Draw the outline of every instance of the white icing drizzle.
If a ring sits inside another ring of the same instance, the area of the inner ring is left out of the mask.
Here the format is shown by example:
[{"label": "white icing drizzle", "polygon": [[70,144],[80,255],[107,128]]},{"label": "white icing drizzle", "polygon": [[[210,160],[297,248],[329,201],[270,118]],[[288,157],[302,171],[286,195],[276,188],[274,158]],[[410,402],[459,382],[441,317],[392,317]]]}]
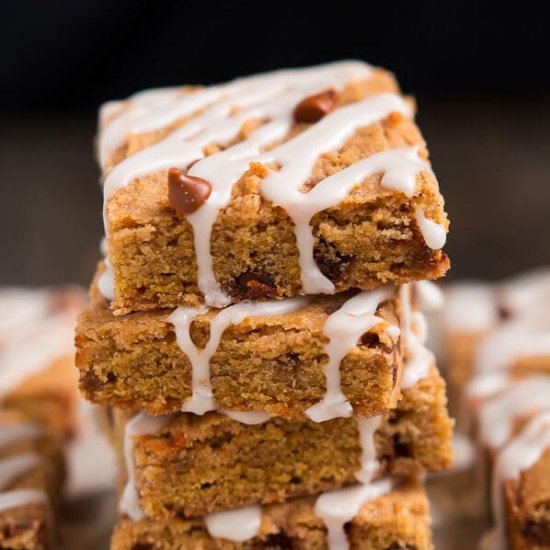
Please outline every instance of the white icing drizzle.
[{"label": "white icing drizzle", "polygon": [[270,420],[271,416],[269,413],[260,411],[247,412],[239,411],[230,411],[227,410],[223,411],[219,411],[231,419],[240,423],[248,425],[255,425],[264,423]]},{"label": "white icing drizzle", "polygon": [[474,466],[476,462],[476,450],[475,446],[469,437],[459,433],[454,433],[452,441],[453,447],[453,460],[452,471],[454,472],[466,470]]},{"label": "white icing drizzle", "polygon": [[4,490],[21,476],[30,471],[42,462],[42,458],[38,454],[31,452],[16,455],[0,460],[0,491]]},{"label": "white icing drizzle", "polygon": [[503,494],[503,483],[510,479],[517,479],[523,471],[530,469],[541,457],[544,452],[550,447],[550,411],[545,411],[531,419],[519,435],[504,447],[497,457],[493,471],[492,488],[492,498],[493,512],[495,519],[495,528],[484,540],[485,548],[500,549],[507,548],[505,530],[506,521]]},{"label": "white icing drizzle", "polygon": [[114,276],[111,263],[107,256],[104,259],[104,266],[103,270],[99,276],[97,280],[97,288],[98,290],[105,300],[113,301],[114,295]]},{"label": "white icing drizzle", "polygon": [[207,345],[202,349],[198,348],[192,341],[190,331],[191,324],[196,317],[207,312],[205,307],[200,308],[178,307],[167,319],[174,325],[178,344],[191,363],[192,369],[192,397],[182,406],[182,411],[195,413],[201,415],[216,408],[210,380],[210,360],[216,351],[223,333],[229,326],[241,323],[245,318],[255,316],[271,316],[287,314],[303,308],[310,302],[307,298],[298,297],[278,301],[274,300],[263,302],[245,302],[228,307],[219,311],[210,321],[210,335]]},{"label": "white icing drizzle", "polygon": [[56,300],[59,295],[57,291],[20,289],[21,288],[4,289],[0,294],[0,399],[15,389],[28,377],[51,365],[60,357],[74,354],[74,325],[77,313],[78,304],[60,309],[56,304]]},{"label": "white icing drizzle", "polygon": [[356,474],[356,478],[361,482],[365,484],[370,483],[379,469],[379,464],[376,451],[374,436],[382,421],[382,415],[370,418],[358,417],[357,422],[360,442],[362,450],[361,461],[361,470]]},{"label": "white icing drizzle", "polygon": [[139,497],[136,485],[136,481],[135,464],[133,455],[134,447],[134,438],[155,433],[159,430],[170,420],[170,416],[151,417],[144,413],[139,413],[128,422],[125,427],[124,449],[127,477],[127,483],[122,494],[119,504],[119,510],[121,514],[125,514],[135,522],[145,517],[139,501]]},{"label": "white icing drizzle", "polygon": [[47,499],[45,494],[42,491],[33,489],[20,489],[1,493],[0,494],[0,513],[2,511],[27,505],[40,504],[46,503]]},{"label": "white icing drizzle", "polygon": [[438,286],[432,281],[425,280],[423,281],[418,281],[414,283],[415,296],[417,301],[417,305],[420,310],[427,313],[441,311],[445,303],[445,298],[443,293],[439,286]]},{"label": "white icing drizzle", "polygon": [[343,527],[356,516],[366,502],[374,500],[390,492],[393,486],[392,480],[386,478],[369,484],[363,484],[349,488],[323,494],[317,499],[315,506],[315,514],[322,519],[328,530],[328,550],[349,550],[349,542]]},{"label": "white icing drizzle", "polygon": [[544,376],[532,376],[519,381],[505,391],[497,394],[482,405],[479,415],[480,433],[481,440],[493,449],[500,449],[511,437],[513,420],[519,417],[550,406],[550,377]]},{"label": "white icing drizzle", "polygon": [[0,452],[12,445],[25,441],[33,440],[39,437],[43,432],[42,428],[38,425],[28,422],[23,423],[0,425]]},{"label": "white icing drizzle", "polygon": [[339,417],[349,417],[353,412],[352,407],[342,391],[341,387],[340,364],[343,359],[356,345],[361,336],[384,320],[374,315],[378,307],[382,302],[391,298],[396,290],[386,287],[375,290],[362,292],[345,302],[340,309],[330,315],[325,322],[323,329],[323,333],[329,340],[324,349],[324,353],[328,356],[328,361],[323,367],[326,383],[326,391],[322,401],[312,406],[306,410],[306,415],[315,422],[320,422]]},{"label": "white icing drizzle", "polygon": [[204,521],[208,531],[212,537],[226,539],[235,542],[243,542],[256,536],[259,532],[261,526],[262,514],[262,507],[255,505],[232,510],[214,513],[205,516]]},{"label": "white icing drizzle", "polygon": [[401,385],[403,389],[409,388],[428,375],[430,366],[434,364],[435,360],[433,354],[425,347],[423,339],[426,334],[417,334],[415,331],[415,324],[419,327],[426,326],[423,320],[423,315],[419,312],[412,312],[411,305],[411,288],[409,284],[400,286],[400,293],[402,312],[402,336],[404,339],[405,359],[404,371]]},{"label": "white icing drizzle", "polygon": [[434,250],[439,250],[445,245],[446,239],[446,231],[444,226],[431,220],[425,216],[423,209],[419,208],[416,211],[416,218],[419,228],[427,246]]},{"label": "white icing drizzle", "polygon": [[183,88],[170,88],[149,90],[136,94],[129,99],[125,108],[109,122],[106,120],[113,111],[124,106],[124,102],[110,102],[100,110],[100,123],[103,127],[99,136],[99,150],[100,164],[105,167],[110,154],[123,143],[127,135],[153,131],[166,127],[184,117],[191,115],[200,109],[211,105],[216,107],[216,102],[222,101],[226,112],[230,115],[234,107],[241,107],[260,102],[262,97],[267,100],[287,92],[291,86],[296,87],[311,88],[318,91],[329,86],[340,88],[346,81],[367,79],[372,68],[363,62],[345,61],[307,68],[282,70],[236,79],[225,84],[203,88],[193,91]]}]

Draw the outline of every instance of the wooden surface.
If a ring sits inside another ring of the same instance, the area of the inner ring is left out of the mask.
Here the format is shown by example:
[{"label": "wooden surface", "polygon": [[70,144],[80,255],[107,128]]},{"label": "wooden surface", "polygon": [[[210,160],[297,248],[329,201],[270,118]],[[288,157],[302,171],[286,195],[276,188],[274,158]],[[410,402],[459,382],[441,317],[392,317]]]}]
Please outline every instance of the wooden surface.
[{"label": "wooden surface", "polygon": [[[542,98],[519,101],[470,100],[465,98],[440,100],[419,98],[419,122],[428,142],[435,170],[447,202],[452,224],[448,248],[453,264],[451,277],[501,277],[529,267],[550,263],[550,247],[547,240],[550,226],[550,105]],[[0,120],[0,177],[2,193],[2,215],[0,219],[0,284],[47,284],[73,281],[87,284],[98,256],[98,242],[101,236],[101,200],[97,169],[93,159],[94,115],[52,115],[12,116]]]}]

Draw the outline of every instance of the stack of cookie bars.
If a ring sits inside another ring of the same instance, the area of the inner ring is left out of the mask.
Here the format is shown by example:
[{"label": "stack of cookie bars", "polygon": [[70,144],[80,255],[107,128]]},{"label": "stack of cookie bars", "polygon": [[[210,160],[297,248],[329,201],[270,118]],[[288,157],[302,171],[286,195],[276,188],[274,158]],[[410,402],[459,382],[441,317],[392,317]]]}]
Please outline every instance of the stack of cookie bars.
[{"label": "stack of cookie bars", "polygon": [[105,257],[92,284],[92,306],[80,316],[76,338],[81,390],[88,399],[104,406],[104,422],[121,461],[120,519],[111,543],[114,549],[432,549],[429,511],[421,474],[447,469],[451,461],[451,424],[446,409],[445,389],[431,354],[424,345],[426,334],[421,307],[434,301],[433,290],[425,280],[442,276],[450,264],[442,250],[449,225],[424,142],[413,120],[414,103],[401,95],[392,74],[359,62],[342,62],[309,68],[280,71],[236,80],[223,85],[150,90],[101,108],[98,148],[104,176]]}]

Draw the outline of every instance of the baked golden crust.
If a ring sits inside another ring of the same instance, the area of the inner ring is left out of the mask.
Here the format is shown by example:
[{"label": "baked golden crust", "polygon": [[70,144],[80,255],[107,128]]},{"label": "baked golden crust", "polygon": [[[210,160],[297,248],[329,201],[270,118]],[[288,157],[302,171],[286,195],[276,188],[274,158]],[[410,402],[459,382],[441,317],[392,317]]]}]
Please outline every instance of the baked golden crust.
[{"label": "baked golden crust", "polygon": [[[286,418],[304,418],[306,410],[324,397],[326,383],[322,368],[328,360],[324,347],[328,340],[322,331],[325,320],[351,296],[345,295],[315,298],[305,307],[293,313],[283,315],[250,317],[225,329],[216,352],[210,360],[211,383],[218,408],[233,411],[265,411],[275,416]],[[157,310],[116,317],[102,304],[93,287],[94,307],[80,316],[76,334],[76,364],[80,372],[80,389],[86,398],[96,403],[106,404],[129,410],[141,410],[153,415],[177,413],[191,396],[191,364],[177,343],[174,325],[168,320],[171,310]],[[400,304],[397,296],[380,305],[376,314],[385,321],[372,328],[341,363],[342,389],[353,407],[355,414],[368,417],[378,415],[395,407],[400,396],[399,384],[402,370],[401,340],[387,333],[389,325],[399,326]],[[215,311],[197,317],[191,326],[191,337],[200,348],[205,346],[209,336],[209,325]]]},{"label": "baked golden crust", "polygon": [[[327,550],[327,532],[322,520],[314,514],[314,499],[300,499],[264,508],[260,532],[254,538],[242,543],[210,537],[201,519],[157,521],[147,519],[135,522],[123,518],[119,523],[112,539],[112,550],[127,550],[139,548],[150,548],[156,550],[280,550],[284,549],[303,550]],[[358,515],[345,527],[351,550],[432,550],[432,543],[428,501],[423,488],[419,482],[411,480],[385,495],[363,505]]]},{"label": "baked golden crust", "polygon": [[[386,282],[400,284],[414,280],[440,278],[449,267],[449,260],[441,250],[432,250],[425,243],[415,217],[418,208],[422,208],[427,217],[447,229],[448,223],[435,177],[426,169],[417,175],[415,195],[411,197],[381,186],[382,173],[368,177],[337,205],[316,214],[310,223],[314,236],[314,257],[321,271],[334,285],[337,292],[354,288],[369,289]],[[167,169],[137,178],[108,198],[105,210],[108,238],[109,257],[114,273],[115,292],[111,307],[118,314],[160,307],[197,306],[204,300],[197,279],[197,267],[192,226],[171,207],[168,194]],[[288,297],[304,293],[293,222],[285,211],[261,196],[260,185],[269,172],[267,165],[252,163],[234,186],[229,204],[221,210],[214,224],[211,242],[214,274],[221,287],[234,300]],[[394,111],[384,119],[356,131],[337,152],[326,152],[318,159],[306,183],[308,190],[324,178],[376,153],[399,147],[418,146],[420,158],[427,159],[428,154],[423,139],[414,121]],[[376,70],[366,81],[349,83],[343,91],[337,106],[347,105],[381,92],[394,92],[398,90],[395,80],[387,72]],[[169,127],[151,134],[129,135],[125,144],[114,156],[110,166],[153,144],[189,119],[183,119]],[[266,121],[248,121],[230,145],[245,139],[250,130]],[[296,123],[284,141],[309,128],[312,124]],[[214,144],[206,149],[206,155],[218,152],[229,144]]]},{"label": "baked golden crust", "polygon": [[[136,485],[142,507],[146,515],[153,518],[188,517],[258,503],[268,504],[339,488],[356,482],[355,474],[360,470],[361,447],[356,419],[341,418],[321,423],[272,419],[260,425],[246,425],[214,412],[201,417],[180,412],[154,434],[135,437],[133,454],[136,467]],[[447,415],[443,381],[434,366],[427,378],[403,392],[404,396],[395,410],[385,416],[375,435],[377,456],[381,466],[379,474],[405,475],[446,470],[452,463],[451,431],[452,425]],[[119,456],[123,453],[124,426],[132,414],[114,411],[112,438]]]}]

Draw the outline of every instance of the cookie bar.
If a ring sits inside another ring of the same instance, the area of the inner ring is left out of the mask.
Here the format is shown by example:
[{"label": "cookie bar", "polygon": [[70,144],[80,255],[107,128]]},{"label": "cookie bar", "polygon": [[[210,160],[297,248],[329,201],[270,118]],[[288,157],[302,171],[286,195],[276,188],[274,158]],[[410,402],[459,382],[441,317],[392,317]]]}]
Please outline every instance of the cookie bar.
[{"label": "cookie bar", "polygon": [[413,120],[411,103],[401,96],[392,75],[359,62],[342,62],[315,67],[268,73],[205,88],[189,87],[143,92],[123,102],[108,103],[100,114],[99,150],[104,176],[107,269],[99,286],[116,314],[178,305],[220,307],[247,299],[266,299],[339,292],[354,288],[370,289],[386,282],[399,283],[442,276],[450,265],[443,248],[448,225],[438,185],[429,164],[424,140]]},{"label": "cookie bar", "polygon": [[0,548],[31,550],[42,550],[49,547],[54,538],[53,519],[59,498],[63,476],[63,453],[60,440],[48,434],[44,427],[27,420],[21,415],[13,411],[0,411]]},{"label": "cookie bar", "polygon": [[193,516],[258,503],[266,504],[339,488],[375,474],[388,473],[402,475],[445,470],[452,462],[451,424],[446,411],[444,384],[434,366],[427,377],[406,390],[397,408],[383,417],[365,418],[338,418],[325,422],[291,421],[270,417],[264,413],[219,414],[211,413],[201,417],[184,413],[172,416],[150,417],[142,413],[130,419],[131,413],[112,412],[115,445],[120,457],[124,453],[129,479],[120,508],[134,518],[144,515],[158,519]]},{"label": "cookie bar", "polygon": [[74,365],[74,327],[77,315],[87,303],[85,292],[73,287],[67,288],[38,289],[6,288],[0,290],[0,408],[19,411],[27,418],[48,427],[56,433],[65,436],[71,435],[75,429],[78,393]]},{"label": "cookie bar", "polygon": [[[112,550],[134,550],[138,548],[153,548],[157,550],[183,550],[190,549],[219,550],[279,550],[283,549],[304,550],[344,550],[394,550],[403,549],[432,550],[432,543],[428,502],[422,485],[414,480],[390,488],[384,479],[364,494],[355,505],[350,517],[333,517],[326,501],[311,499],[300,499],[263,508],[254,507],[227,513],[215,514],[203,519],[157,521],[148,519],[133,521],[126,518],[120,520],[112,540]],[[346,491],[342,491],[340,498],[346,495]],[[353,496],[350,489],[347,498]]]},{"label": "cookie bar", "polygon": [[442,344],[451,381],[460,391],[474,378],[478,378],[476,385],[489,385],[491,380],[497,385],[508,377],[520,377],[529,374],[550,374],[550,346],[547,342],[547,336],[550,325],[545,311],[550,303],[550,270],[538,270],[495,284],[476,282],[464,282],[448,286],[445,291],[447,303],[442,316]]},{"label": "cookie bar", "polygon": [[[495,469],[504,500],[507,537],[511,550],[540,550],[550,548],[550,415],[546,412],[533,418],[519,435],[502,452],[497,461]],[[525,459],[526,452],[535,448],[535,456]]]},{"label": "cookie bar", "polygon": [[229,411],[263,411],[279,417],[324,419],[355,414],[367,417],[378,415],[395,407],[399,398],[402,373],[401,302],[395,287],[382,287],[373,291],[316,298],[303,297],[254,303],[242,303],[220,310],[181,307],[175,310],[157,310],[115,317],[93,291],[94,307],[80,315],[76,337],[76,363],[80,373],[80,388],[85,397],[94,402],[131,410],[141,410],[153,415],[174,413],[183,410],[200,414],[216,408]]}]

